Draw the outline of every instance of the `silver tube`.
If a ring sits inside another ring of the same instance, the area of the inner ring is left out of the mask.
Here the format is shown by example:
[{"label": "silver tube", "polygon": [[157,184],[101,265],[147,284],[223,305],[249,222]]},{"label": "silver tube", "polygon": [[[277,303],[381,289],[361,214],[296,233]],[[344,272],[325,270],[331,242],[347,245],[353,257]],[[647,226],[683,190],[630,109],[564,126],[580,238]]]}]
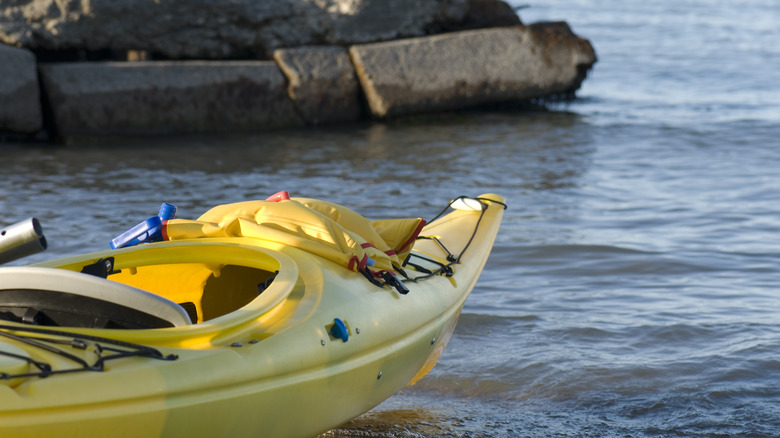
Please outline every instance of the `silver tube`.
[{"label": "silver tube", "polygon": [[47,248],[47,243],[41,226],[39,222],[36,218],[29,218],[0,230],[0,264],[8,262],[33,254],[43,251]]}]

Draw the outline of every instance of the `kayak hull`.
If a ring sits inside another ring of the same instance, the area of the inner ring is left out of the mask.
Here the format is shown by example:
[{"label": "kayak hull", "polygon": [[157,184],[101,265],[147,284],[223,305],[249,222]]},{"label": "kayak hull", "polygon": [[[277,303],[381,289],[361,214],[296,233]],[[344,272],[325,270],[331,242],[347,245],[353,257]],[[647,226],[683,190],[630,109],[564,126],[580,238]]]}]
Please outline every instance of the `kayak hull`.
[{"label": "kayak hull", "polygon": [[[484,265],[497,232],[503,210],[503,198],[488,194],[486,212],[456,211],[428,225],[421,235],[437,236],[450,250],[468,247],[449,276],[439,275],[417,282],[408,282],[410,292],[404,296],[391,288],[372,285],[362,275],[299,249],[246,238],[197,239],[153,244],[68,258],[37,265],[73,271],[108,256],[114,257],[116,270],[122,273],[108,278],[147,290],[152,273],[165,272],[164,291],[152,291],[180,301],[186,293],[174,290],[177,285],[218,284],[213,293],[240,304],[243,298],[230,298],[231,281],[256,280],[250,272],[276,273],[269,288],[239,308],[222,314],[208,303],[218,301],[205,293],[197,299],[196,323],[188,326],[146,330],[67,328],[70,333],[91,335],[154,347],[175,361],[133,356],[107,362],[103,371],[80,371],[42,377],[16,378],[0,383],[0,435],[5,436],[232,436],[313,436],[348,421],[380,403],[403,387],[422,378],[436,363],[452,333],[459,314]],[[47,360],[55,368],[73,366],[68,361],[8,339],[0,338],[0,350],[21,351],[33,360]],[[446,260],[446,254],[432,241],[419,241],[415,248],[429,260]],[[18,374],[19,363],[0,360],[0,372]],[[92,362],[95,353],[88,349],[70,352]],[[343,322],[346,333],[334,332],[333,326]],[[199,281],[204,272],[210,272],[206,281]]]}]

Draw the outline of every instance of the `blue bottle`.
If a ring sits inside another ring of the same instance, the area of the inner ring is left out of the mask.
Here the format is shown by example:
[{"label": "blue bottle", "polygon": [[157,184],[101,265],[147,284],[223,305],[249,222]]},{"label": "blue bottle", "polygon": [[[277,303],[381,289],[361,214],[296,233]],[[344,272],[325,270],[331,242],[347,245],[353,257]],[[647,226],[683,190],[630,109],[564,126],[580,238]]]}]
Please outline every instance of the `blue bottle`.
[{"label": "blue bottle", "polygon": [[175,218],[177,207],[171,204],[163,203],[157,216],[152,216],[111,240],[110,245],[112,249],[127,247],[137,245],[143,243],[148,243],[162,241],[162,228],[163,222]]}]

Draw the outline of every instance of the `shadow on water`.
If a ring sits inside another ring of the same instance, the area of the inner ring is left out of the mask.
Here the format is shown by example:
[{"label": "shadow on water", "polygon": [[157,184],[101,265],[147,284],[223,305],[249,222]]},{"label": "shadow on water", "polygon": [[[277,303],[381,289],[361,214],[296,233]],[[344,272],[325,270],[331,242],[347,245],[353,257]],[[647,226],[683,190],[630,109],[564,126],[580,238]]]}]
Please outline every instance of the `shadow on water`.
[{"label": "shadow on water", "polygon": [[[85,167],[96,166],[109,170],[126,169],[164,170],[174,172],[201,170],[211,173],[272,172],[288,169],[324,170],[328,164],[352,171],[366,169],[381,172],[385,166],[410,168],[406,175],[424,176],[460,171],[496,157],[511,162],[563,160],[568,154],[566,148],[587,143],[587,133],[575,128],[583,123],[577,114],[563,112],[469,112],[419,116],[390,121],[273,131],[251,134],[232,134],[159,137],[86,138],[68,146],[0,145],[0,151],[14,159],[0,165],[16,172],[66,173],[77,176]],[[58,168],[41,168],[54,159]]]}]

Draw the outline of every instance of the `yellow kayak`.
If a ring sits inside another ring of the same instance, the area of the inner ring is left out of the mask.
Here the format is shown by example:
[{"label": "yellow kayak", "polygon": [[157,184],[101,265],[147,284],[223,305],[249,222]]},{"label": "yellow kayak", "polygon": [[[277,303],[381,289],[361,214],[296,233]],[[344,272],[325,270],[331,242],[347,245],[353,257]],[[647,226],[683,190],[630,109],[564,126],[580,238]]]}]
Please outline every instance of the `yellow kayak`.
[{"label": "yellow kayak", "polygon": [[[427,224],[420,220],[365,221],[348,210],[332,204],[296,198],[219,206],[195,221],[174,219],[163,222],[163,241],[77,256],[29,266],[0,268],[0,437],[102,437],[109,436],[244,437],[309,437],[336,427],[376,406],[402,388],[421,378],[434,366],[451,335],[464,302],[474,286],[489,255],[506,205],[502,197],[489,193],[475,198],[457,198],[443,215]],[[313,225],[308,218],[326,218]]]}]

